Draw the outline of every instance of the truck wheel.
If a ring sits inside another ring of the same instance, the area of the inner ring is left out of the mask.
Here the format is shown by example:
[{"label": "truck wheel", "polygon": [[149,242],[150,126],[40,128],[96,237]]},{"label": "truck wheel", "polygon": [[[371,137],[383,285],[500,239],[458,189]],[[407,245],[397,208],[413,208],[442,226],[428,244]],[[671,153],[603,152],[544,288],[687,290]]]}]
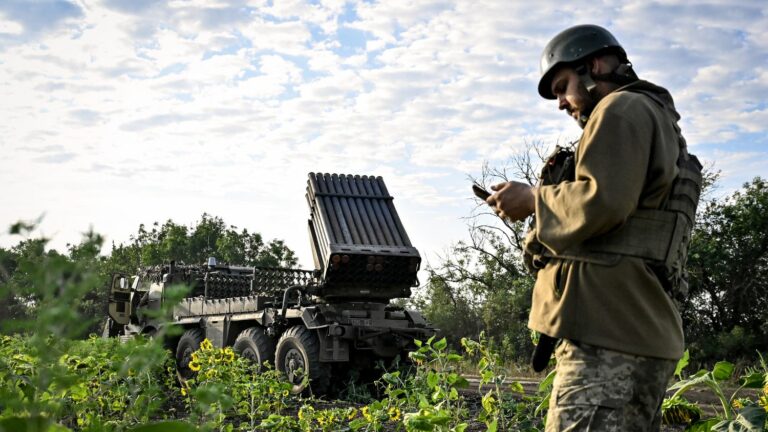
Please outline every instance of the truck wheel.
[{"label": "truck wheel", "polygon": [[105,338],[115,337],[119,335],[120,328],[118,326],[111,318],[107,318],[102,332],[102,337]]},{"label": "truck wheel", "polygon": [[[282,334],[277,344],[276,357],[276,368],[285,374],[293,386],[292,393],[297,394],[303,392],[311,386],[313,393],[322,394],[326,392],[330,383],[330,365],[319,362],[320,346],[316,333],[300,325],[290,328]],[[304,376],[309,378],[309,385],[304,383]]]},{"label": "truck wheel", "polygon": [[243,330],[238,336],[233,345],[233,350],[242,356],[254,362],[259,366],[259,370],[263,367],[264,361],[274,366],[275,358],[275,344],[273,340],[265,334],[263,328],[259,326],[255,326]]},{"label": "truck wheel", "polygon": [[204,338],[203,330],[197,328],[188,330],[180,337],[176,350],[176,355],[177,369],[181,377],[185,379],[192,378],[196,373],[188,367],[192,357],[192,353],[198,350]]}]

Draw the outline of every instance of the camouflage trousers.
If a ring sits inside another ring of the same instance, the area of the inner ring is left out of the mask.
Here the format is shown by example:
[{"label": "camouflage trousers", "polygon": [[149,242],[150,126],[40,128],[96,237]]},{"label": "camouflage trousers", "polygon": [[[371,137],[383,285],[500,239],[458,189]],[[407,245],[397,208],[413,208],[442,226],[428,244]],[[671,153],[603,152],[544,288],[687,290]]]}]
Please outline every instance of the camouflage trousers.
[{"label": "camouflage trousers", "polygon": [[669,381],[673,374],[676,365],[676,361],[630,355],[564,339],[556,351],[557,363],[557,372],[554,382],[546,424],[546,432],[583,431],[617,432],[640,431],[658,431],[661,423],[660,407]]}]

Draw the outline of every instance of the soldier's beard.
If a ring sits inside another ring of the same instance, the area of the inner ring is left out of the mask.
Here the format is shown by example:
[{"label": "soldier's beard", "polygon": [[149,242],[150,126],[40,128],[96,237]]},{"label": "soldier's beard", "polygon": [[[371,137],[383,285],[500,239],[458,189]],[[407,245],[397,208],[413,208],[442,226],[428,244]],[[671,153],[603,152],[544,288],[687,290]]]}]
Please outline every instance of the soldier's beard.
[{"label": "soldier's beard", "polygon": [[580,128],[584,129],[595,106],[597,102],[595,100],[590,94],[586,92],[585,88],[582,97],[582,102],[579,111],[579,117],[576,121]]}]

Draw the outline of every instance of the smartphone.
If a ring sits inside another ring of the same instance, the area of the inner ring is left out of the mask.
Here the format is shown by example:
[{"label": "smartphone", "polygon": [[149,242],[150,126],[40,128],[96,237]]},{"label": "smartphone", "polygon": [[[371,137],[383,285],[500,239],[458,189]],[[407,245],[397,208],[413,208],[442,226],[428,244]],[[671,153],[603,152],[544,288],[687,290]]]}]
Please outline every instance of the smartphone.
[{"label": "smartphone", "polygon": [[473,192],[476,196],[484,201],[492,194],[489,192],[477,183],[473,183],[472,188]]}]

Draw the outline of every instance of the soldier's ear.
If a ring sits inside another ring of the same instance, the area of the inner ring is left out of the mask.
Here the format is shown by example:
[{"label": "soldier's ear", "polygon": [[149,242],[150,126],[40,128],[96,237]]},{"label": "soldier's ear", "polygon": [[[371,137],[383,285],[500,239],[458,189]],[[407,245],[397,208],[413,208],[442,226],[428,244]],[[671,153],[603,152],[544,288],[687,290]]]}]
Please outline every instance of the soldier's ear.
[{"label": "soldier's ear", "polygon": [[601,70],[601,65],[600,58],[598,57],[592,57],[589,61],[589,65],[591,74],[593,75],[597,75],[601,73],[600,68]]}]

